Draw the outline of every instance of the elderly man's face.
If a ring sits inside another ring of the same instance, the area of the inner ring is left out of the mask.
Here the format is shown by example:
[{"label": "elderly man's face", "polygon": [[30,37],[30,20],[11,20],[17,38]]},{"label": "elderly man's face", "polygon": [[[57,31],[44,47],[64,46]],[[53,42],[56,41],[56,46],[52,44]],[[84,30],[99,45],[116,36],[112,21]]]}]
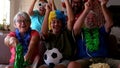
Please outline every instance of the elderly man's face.
[{"label": "elderly man's face", "polygon": [[88,28],[94,28],[98,26],[97,23],[97,18],[95,14],[91,13],[89,13],[86,18],[85,21],[85,26]]}]

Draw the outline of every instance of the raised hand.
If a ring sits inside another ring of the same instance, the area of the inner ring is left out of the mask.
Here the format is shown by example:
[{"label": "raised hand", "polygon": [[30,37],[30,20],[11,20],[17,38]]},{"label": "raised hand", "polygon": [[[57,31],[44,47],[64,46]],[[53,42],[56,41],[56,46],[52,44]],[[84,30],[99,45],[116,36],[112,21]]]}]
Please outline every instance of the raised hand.
[{"label": "raised hand", "polygon": [[109,0],[99,0],[99,2],[101,3],[101,7],[103,5],[106,5]]},{"label": "raised hand", "polygon": [[91,10],[93,7],[93,0],[88,0],[84,5],[86,10]]},{"label": "raised hand", "polygon": [[52,10],[52,6],[50,4],[46,4],[46,8],[45,6],[46,12],[50,12]]}]

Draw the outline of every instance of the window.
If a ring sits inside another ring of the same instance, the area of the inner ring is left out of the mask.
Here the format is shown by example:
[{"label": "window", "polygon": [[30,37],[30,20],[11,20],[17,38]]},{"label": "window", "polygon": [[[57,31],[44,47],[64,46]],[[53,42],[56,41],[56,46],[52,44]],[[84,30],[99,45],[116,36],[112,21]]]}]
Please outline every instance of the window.
[{"label": "window", "polygon": [[0,28],[2,28],[3,27],[4,29],[4,25],[9,25],[10,23],[10,0],[1,0],[0,5],[0,10],[1,8],[0,13]]}]

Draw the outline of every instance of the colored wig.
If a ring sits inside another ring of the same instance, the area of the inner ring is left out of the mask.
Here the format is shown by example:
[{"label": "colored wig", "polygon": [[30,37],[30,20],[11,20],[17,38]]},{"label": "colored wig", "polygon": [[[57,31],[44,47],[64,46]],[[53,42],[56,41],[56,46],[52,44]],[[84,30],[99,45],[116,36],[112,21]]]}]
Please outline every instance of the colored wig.
[{"label": "colored wig", "polygon": [[49,26],[48,26],[50,31],[51,27],[50,26],[52,20],[55,18],[61,20],[62,22],[63,27],[64,26],[66,21],[66,16],[63,14],[65,13],[63,13],[59,10],[53,10],[55,11],[51,11],[49,15],[49,20],[48,18]]}]

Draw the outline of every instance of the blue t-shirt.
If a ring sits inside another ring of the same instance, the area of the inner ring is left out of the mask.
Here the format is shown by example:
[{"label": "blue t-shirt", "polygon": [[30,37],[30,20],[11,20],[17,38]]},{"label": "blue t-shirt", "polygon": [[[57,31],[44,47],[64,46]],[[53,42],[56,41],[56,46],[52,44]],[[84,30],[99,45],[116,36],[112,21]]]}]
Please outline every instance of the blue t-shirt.
[{"label": "blue t-shirt", "polygon": [[[106,39],[107,41],[106,37],[107,39],[107,35],[108,37],[109,35],[110,34],[105,31],[105,27],[101,27],[99,30],[99,41],[100,45],[99,43],[99,49],[97,51],[91,52],[87,49],[85,44],[85,40],[82,40],[82,38],[81,34],[77,40],[77,45],[78,43],[76,56],[78,59],[83,58],[98,58],[96,57],[100,58],[99,57],[103,58],[108,57],[107,43]],[[84,37],[83,36],[83,38],[84,38]]]},{"label": "blue t-shirt", "polygon": [[43,22],[44,16],[41,16],[38,11],[39,10],[35,10],[34,13],[35,14],[31,16],[31,27],[32,29],[37,31],[40,32],[41,28]]}]

